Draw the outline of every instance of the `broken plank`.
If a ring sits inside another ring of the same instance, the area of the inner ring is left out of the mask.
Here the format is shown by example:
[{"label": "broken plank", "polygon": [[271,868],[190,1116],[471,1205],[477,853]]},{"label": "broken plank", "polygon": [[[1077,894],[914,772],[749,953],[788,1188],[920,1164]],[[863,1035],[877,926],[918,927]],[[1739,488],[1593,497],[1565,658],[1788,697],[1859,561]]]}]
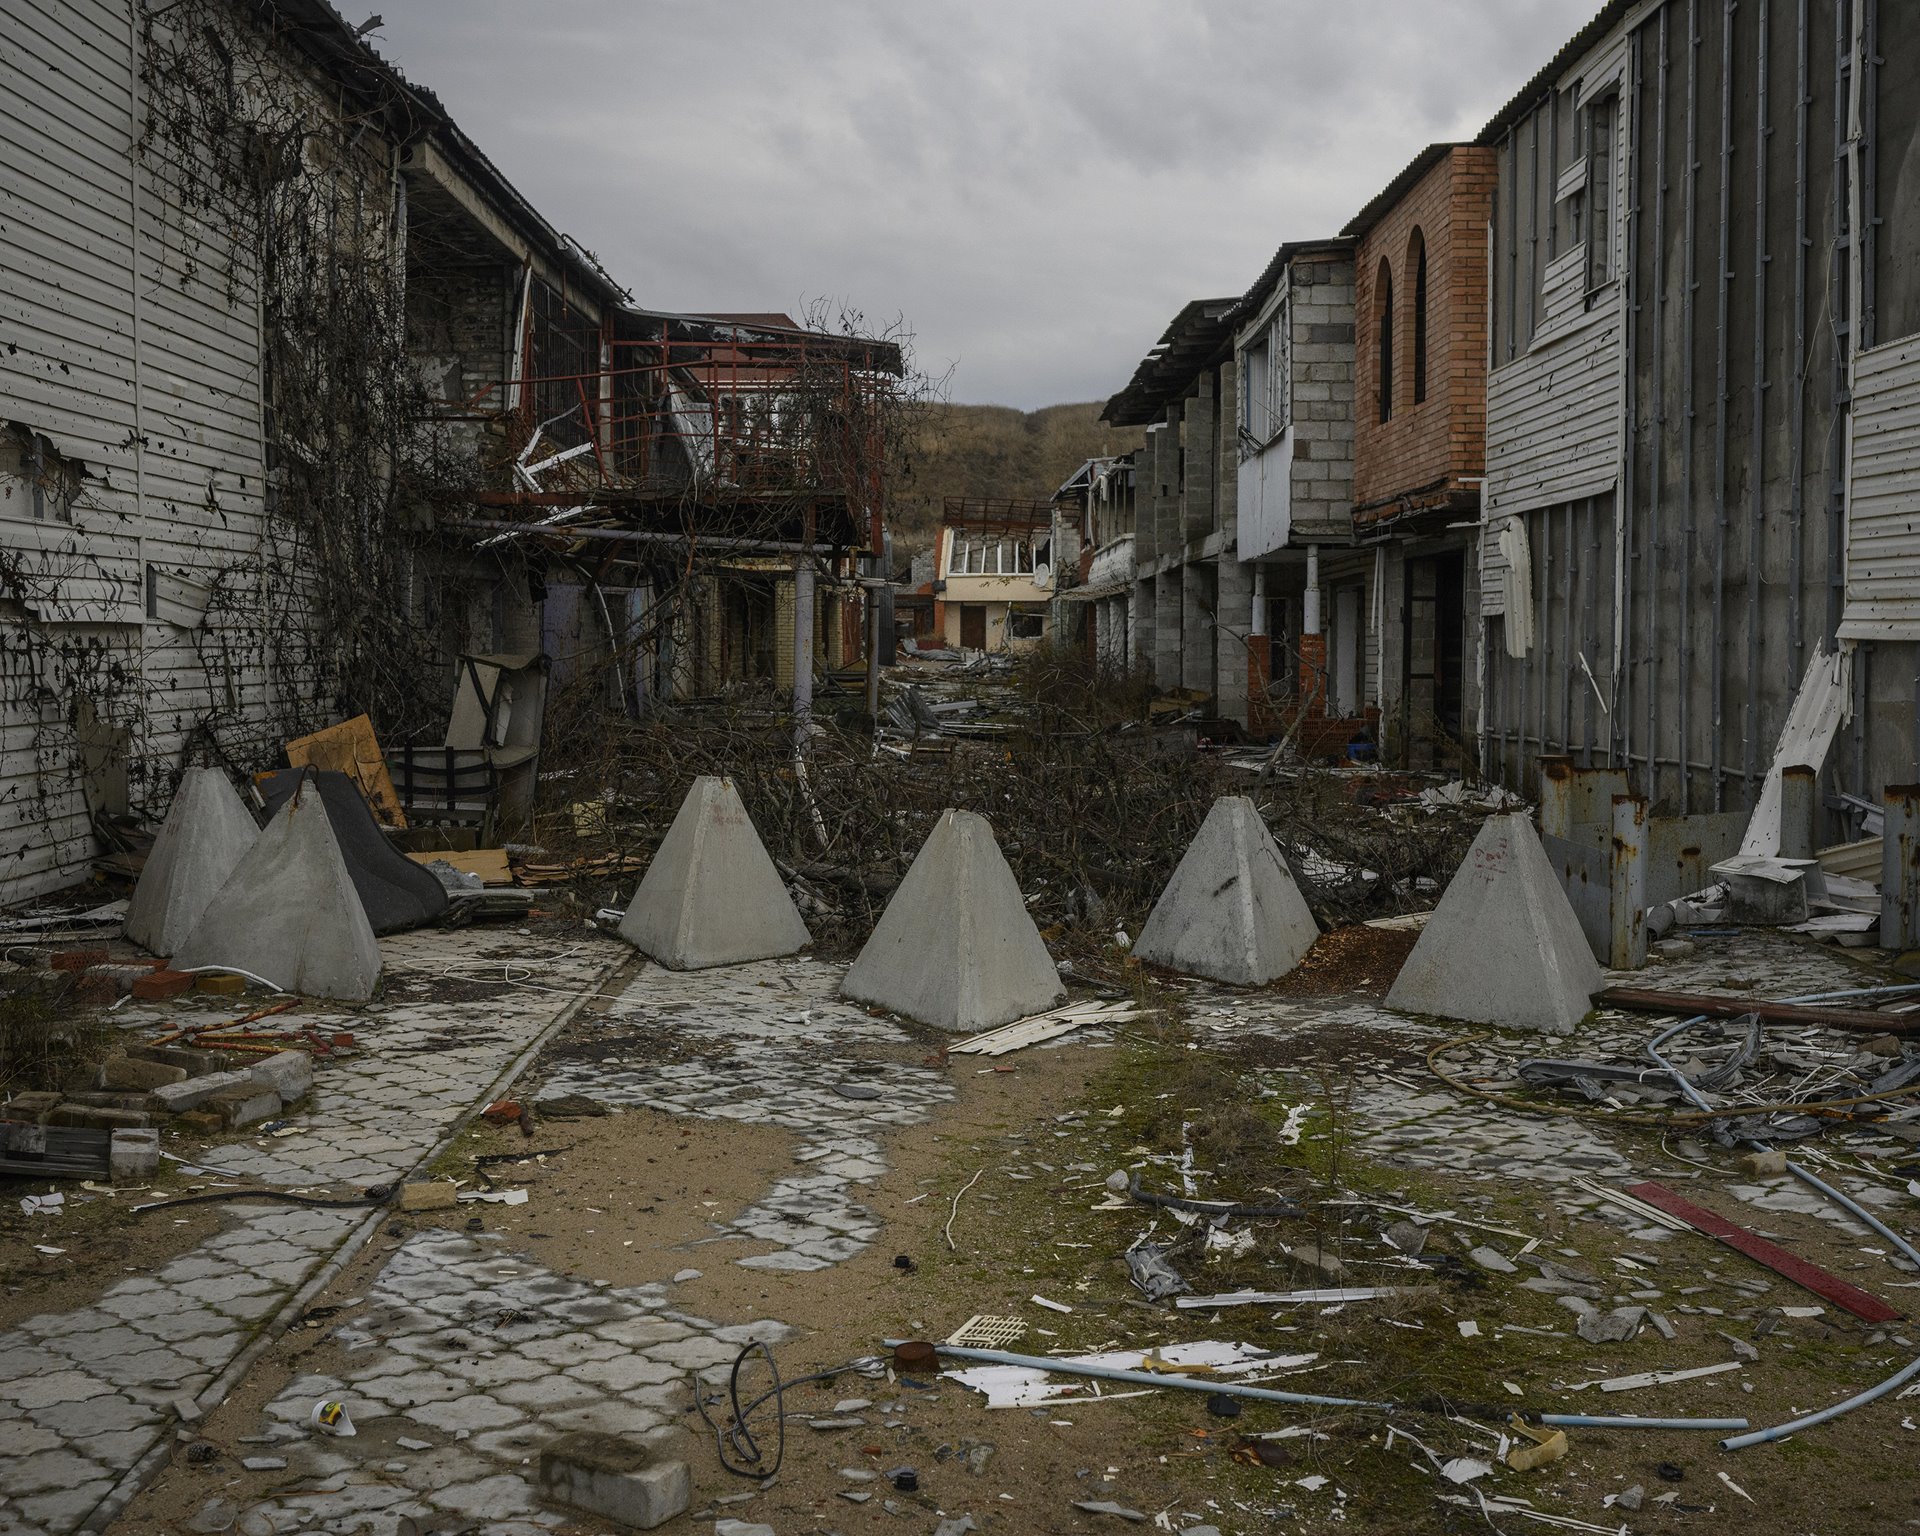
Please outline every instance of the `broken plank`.
[{"label": "broken plank", "polygon": [[1920,1034],[1920,1015],[1898,1014],[1868,1009],[1833,1008],[1750,999],[1725,994],[1667,991],[1627,987],[1611,987],[1594,994],[1594,1001],[1603,1006],[1643,1012],[1734,1017],[1756,1014],[1768,1023],[1802,1024],[1877,1034]]},{"label": "broken plank", "polygon": [[1629,1194],[1686,1221],[1690,1225],[1863,1320],[1876,1323],[1893,1322],[1903,1315],[1886,1303],[1709,1210],[1699,1207],[1657,1182],[1649,1181],[1627,1187]]}]

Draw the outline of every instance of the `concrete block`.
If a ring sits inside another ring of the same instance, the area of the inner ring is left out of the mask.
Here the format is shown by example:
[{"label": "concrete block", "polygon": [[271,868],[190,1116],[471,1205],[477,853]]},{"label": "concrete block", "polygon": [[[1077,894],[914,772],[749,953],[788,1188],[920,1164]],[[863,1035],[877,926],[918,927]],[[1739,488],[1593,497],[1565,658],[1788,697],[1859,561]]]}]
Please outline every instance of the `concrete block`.
[{"label": "concrete block", "polygon": [[696,778],[620,924],[620,934],[649,956],[674,969],[689,969],[731,964],[795,954],[812,939],[730,780],[712,776]]},{"label": "concrete block", "polygon": [[289,1049],[265,1057],[251,1066],[249,1075],[255,1083],[275,1090],[283,1104],[292,1104],[310,1093],[313,1083],[313,1066],[311,1057],[305,1051]]},{"label": "concrete block", "polygon": [[95,1079],[96,1086],[105,1090],[148,1092],[160,1087],[184,1081],[188,1075],[183,1068],[130,1056],[117,1056],[108,1057],[98,1069]]},{"label": "concrete block", "polygon": [[428,1211],[454,1208],[457,1204],[457,1189],[452,1182],[443,1179],[403,1184],[399,1197],[399,1209],[404,1212]]},{"label": "concrete block", "polygon": [[683,1513],[691,1504],[692,1482],[688,1461],[672,1452],[681,1449],[686,1437],[678,1428],[632,1438],[589,1432],[566,1434],[548,1444],[540,1453],[538,1484],[548,1497],[631,1529],[652,1529]]},{"label": "concrete block", "polygon": [[1053,1007],[1066,993],[988,822],[977,814],[949,809],[942,815],[841,985],[842,995],[942,1028],[971,1034]]},{"label": "concrete block", "polygon": [[182,779],[129,903],[125,930],[127,937],[155,954],[169,955],[186,939],[203,912],[259,836],[258,826],[223,771],[215,768],[189,768]]},{"label": "concrete block", "polygon": [[217,973],[198,976],[196,980],[196,990],[206,994],[233,996],[244,993],[248,984],[246,978],[232,974]]},{"label": "concrete block", "polygon": [[1566,1034],[1592,1009],[1591,996],[1602,984],[1602,973],[1528,816],[1517,813],[1488,817],[1387,995],[1388,1006],[1404,1011],[1480,1023]]},{"label": "concrete block", "polygon": [[232,1070],[203,1075],[153,1089],[151,1096],[164,1113],[177,1113],[200,1108],[217,1094],[229,1089],[253,1085],[251,1073],[246,1070]]},{"label": "concrete block", "polygon": [[1234,985],[1261,986],[1293,969],[1318,937],[1318,927],[1280,852],[1253,802],[1243,795],[1218,798],[1171,877],[1140,934],[1132,952],[1144,962]]},{"label": "concrete block", "polygon": [[351,1001],[371,999],[382,968],[378,945],[318,792],[304,787],[288,798],[206,907],[173,958],[182,967],[210,966],[250,972],[284,990]]},{"label": "concrete block", "polygon": [[68,994],[69,1000],[77,1004],[100,1005],[111,1005],[123,995],[116,981],[111,976],[95,971],[86,971],[77,976]]},{"label": "concrete block", "polygon": [[134,981],[131,994],[138,999],[153,1001],[170,999],[181,995],[192,988],[195,979],[192,975],[168,969],[150,972]]},{"label": "concrete block", "polygon": [[82,1104],[65,1100],[43,1116],[41,1124],[108,1130],[150,1128],[153,1123],[153,1114],[138,1110]]},{"label": "concrete block", "polygon": [[217,1050],[156,1045],[130,1044],[123,1048],[127,1057],[179,1067],[187,1078],[206,1076],[231,1069],[234,1063],[231,1053]]},{"label": "concrete block", "polygon": [[15,1094],[0,1104],[0,1120],[30,1123],[41,1123],[46,1115],[61,1103],[61,1094],[48,1091],[34,1091]]},{"label": "concrete block", "polygon": [[270,1086],[265,1086],[250,1080],[221,1089],[204,1102],[204,1108],[219,1115],[225,1129],[237,1129],[275,1117],[280,1113],[282,1105],[279,1093]]},{"label": "concrete block", "polygon": [[113,1129],[110,1138],[110,1167],[112,1180],[116,1183],[136,1183],[153,1177],[157,1171],[159,1156],[159,1134],[157,1130],[142,1128]]}]

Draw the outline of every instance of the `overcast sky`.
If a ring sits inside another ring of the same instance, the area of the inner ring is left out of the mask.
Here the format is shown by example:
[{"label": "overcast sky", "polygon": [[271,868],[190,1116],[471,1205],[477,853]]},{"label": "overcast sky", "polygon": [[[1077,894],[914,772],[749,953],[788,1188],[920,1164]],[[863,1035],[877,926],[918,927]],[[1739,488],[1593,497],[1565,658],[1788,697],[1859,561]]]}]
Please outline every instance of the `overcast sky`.
[{"label": "overcast sky", "polygon": [[1334,233],[1427,142],[1472,135],[1599,7],[1599,0],[544,0],[341,0],[349,21],[385,15],[373,42],[416,81],[435,90],[463,127],[553,224],[596,252],[642,305],[679,310],[789,311],[820,300],[907,324],[928,373],[951,371],[951,399],[1028,407],[1111,395],[1187,299],[1243,293],[1281,241]]}]

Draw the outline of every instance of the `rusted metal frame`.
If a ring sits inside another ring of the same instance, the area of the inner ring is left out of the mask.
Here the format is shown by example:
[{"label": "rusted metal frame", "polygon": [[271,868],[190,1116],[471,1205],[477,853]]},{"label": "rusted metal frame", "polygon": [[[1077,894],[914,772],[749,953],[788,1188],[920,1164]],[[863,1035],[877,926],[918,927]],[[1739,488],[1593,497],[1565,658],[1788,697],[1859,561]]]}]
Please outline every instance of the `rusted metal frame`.
[{"label": "rusted metal frame", "polygon": [[1667,87],[1669,68],[1668,8],[1663,6],[1658,14],[1654,165],[1655,174],[1652,252],[1655,281],[1649,462],[1648,530],[1646,548],[1650,557],[1646,613],[1646,744],[1647,772],[1644,791],[1649,800],[1658,800],[1659,706],[1659,593],[1665,572],[1660,541],[1661,490],[1664,476],[1665,403],[1664,362],[1668,297],[1665,262],[1667,167],[1666,162]]},{"label": "rusted metal frame", "polygon": [[1696,303],[1698,286],[1696,238],[1698,211],[1698,80],[1701,37],[1698,26],[1698,0],[1687,0],[1688,53],[1684,187],[1682,321],[1682,447],[1681,492],[1683,527],[1678,637],[1677,748],[1675,755],[1681,778],[1680,813],[1689,815],[1693,808],[1693,774],[1691,764],[1691,698],[1694,625],[1690,595],[1698,542],[1693,479],[1697,412],[1694,395]]},{"label": "rusted metal frame", "polygon": [[1902,950],[1920,947],[1920,785],[1888,785],[1882,792],[1884,821],[1879,942],[1883,949]]},{"label": "rusted metal frame", "polygon": [[1788,591],[1790,677],[1805,674],[1802,598],[1805,502],[1806,380],[1808,366],[1806,324],[1808,225],[1808,155],[1809,61],[1808,0],[1797,0],[1796,17],[1794,330],[1792,359],[1791,460],[1789,516]]},{"label": "rusted metal frame", "polygon": [[1609,967],[1616,969],[1638,969],[1646,963],[1648,938],[1646,923],[1648,849],[1647,830],[1648,802],[1642,797],[1625,795],[1611,797],[1612,824],[1609,846]]},{"label": "rusted metal frame", "polygon": [[1760,765],[1759,679],[1761,643],[1760,589],[1765,509],[1764,485],[1766,407],[1771,386],[1767,373],[1766,346],[1769,251],[1767,226],[1770,124],[1769,116],[1771,0],[1755,0],[1757,11],[1754,218],[1753,370],[1749,476],[1750,510],[1747,569],[1747,660],[1743,722],[1742,793],[1750,800]]},{"label": "rusted metal frame", "polygon": [[1711,611],[1712,632],[1709,641],[1711,731],[1710,750],[1713,810],[1724,810],[1724,726],[1726,683],[1725,613],[1727,550],[1731,534],[1728,501],[1728,412],[1730,397],[1728,330],[1731,292],[1731,200],[1733,160],[1732,121],[1734,21],[1738,0],[1722,0],[1720,155],[1718,180],[1719,222],[1716,298],[1716,369],[1714,431],[1714,582]]}]

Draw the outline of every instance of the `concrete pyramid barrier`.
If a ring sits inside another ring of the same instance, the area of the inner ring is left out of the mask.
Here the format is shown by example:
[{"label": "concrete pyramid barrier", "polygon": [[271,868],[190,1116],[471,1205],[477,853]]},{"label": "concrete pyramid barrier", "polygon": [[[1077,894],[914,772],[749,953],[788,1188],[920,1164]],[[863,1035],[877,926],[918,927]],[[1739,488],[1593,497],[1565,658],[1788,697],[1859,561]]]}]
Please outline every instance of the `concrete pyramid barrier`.
[{"label": "concrete pyramid barrier", "polygon": [[794,954],[811,942],[811,936],[730,779],[704,775],[695,780],[618,927],[621,935],[650,957],[674,969],[706,968]]},{"label": "concrete pyramid barrier", "polygon": [[1156,903],[1132,952],[1145,963],[1234,985],[1262,985],[1294,969],[1318,937],[1319,929],[1278,848],[1253,802],[1242,795],[1218,798]]},{"label": "concrete pyramid barrier", "polygon": [[1051,1008],[1065,997],[1065,990],[987,820],[977,814],[948,809],[936,825],[843,982],[841,994],[940,1028],[972,1034]]},{"label": "concrete pyramid barrier", "polygon": [[207,906],[260,835],[257,823],[221,769],[201,767],[187,769],[136,884],[125,922],[126,937],[155,954],[169,957],[185,940]]},{"label": "concrete pyramid barrier", "polygon": [[1571,906],[1552,869],[1528,815],[1507,813],[1487,819],[1387,995],[1390,1008],[1490,1025],[1537,1028],[1554,1034],[1567,1034],[1592,1009],[1591,996],[1602,984],[1602,973]]},{"label": "concrete pyramid barrier", "polygon": [[209,904],[173,957],[174,967],[221,966],[248,972],[293,993],[355,1001],[370,999],[382,970],[378,946],[319,794],[307,785],[285,802]]}]

